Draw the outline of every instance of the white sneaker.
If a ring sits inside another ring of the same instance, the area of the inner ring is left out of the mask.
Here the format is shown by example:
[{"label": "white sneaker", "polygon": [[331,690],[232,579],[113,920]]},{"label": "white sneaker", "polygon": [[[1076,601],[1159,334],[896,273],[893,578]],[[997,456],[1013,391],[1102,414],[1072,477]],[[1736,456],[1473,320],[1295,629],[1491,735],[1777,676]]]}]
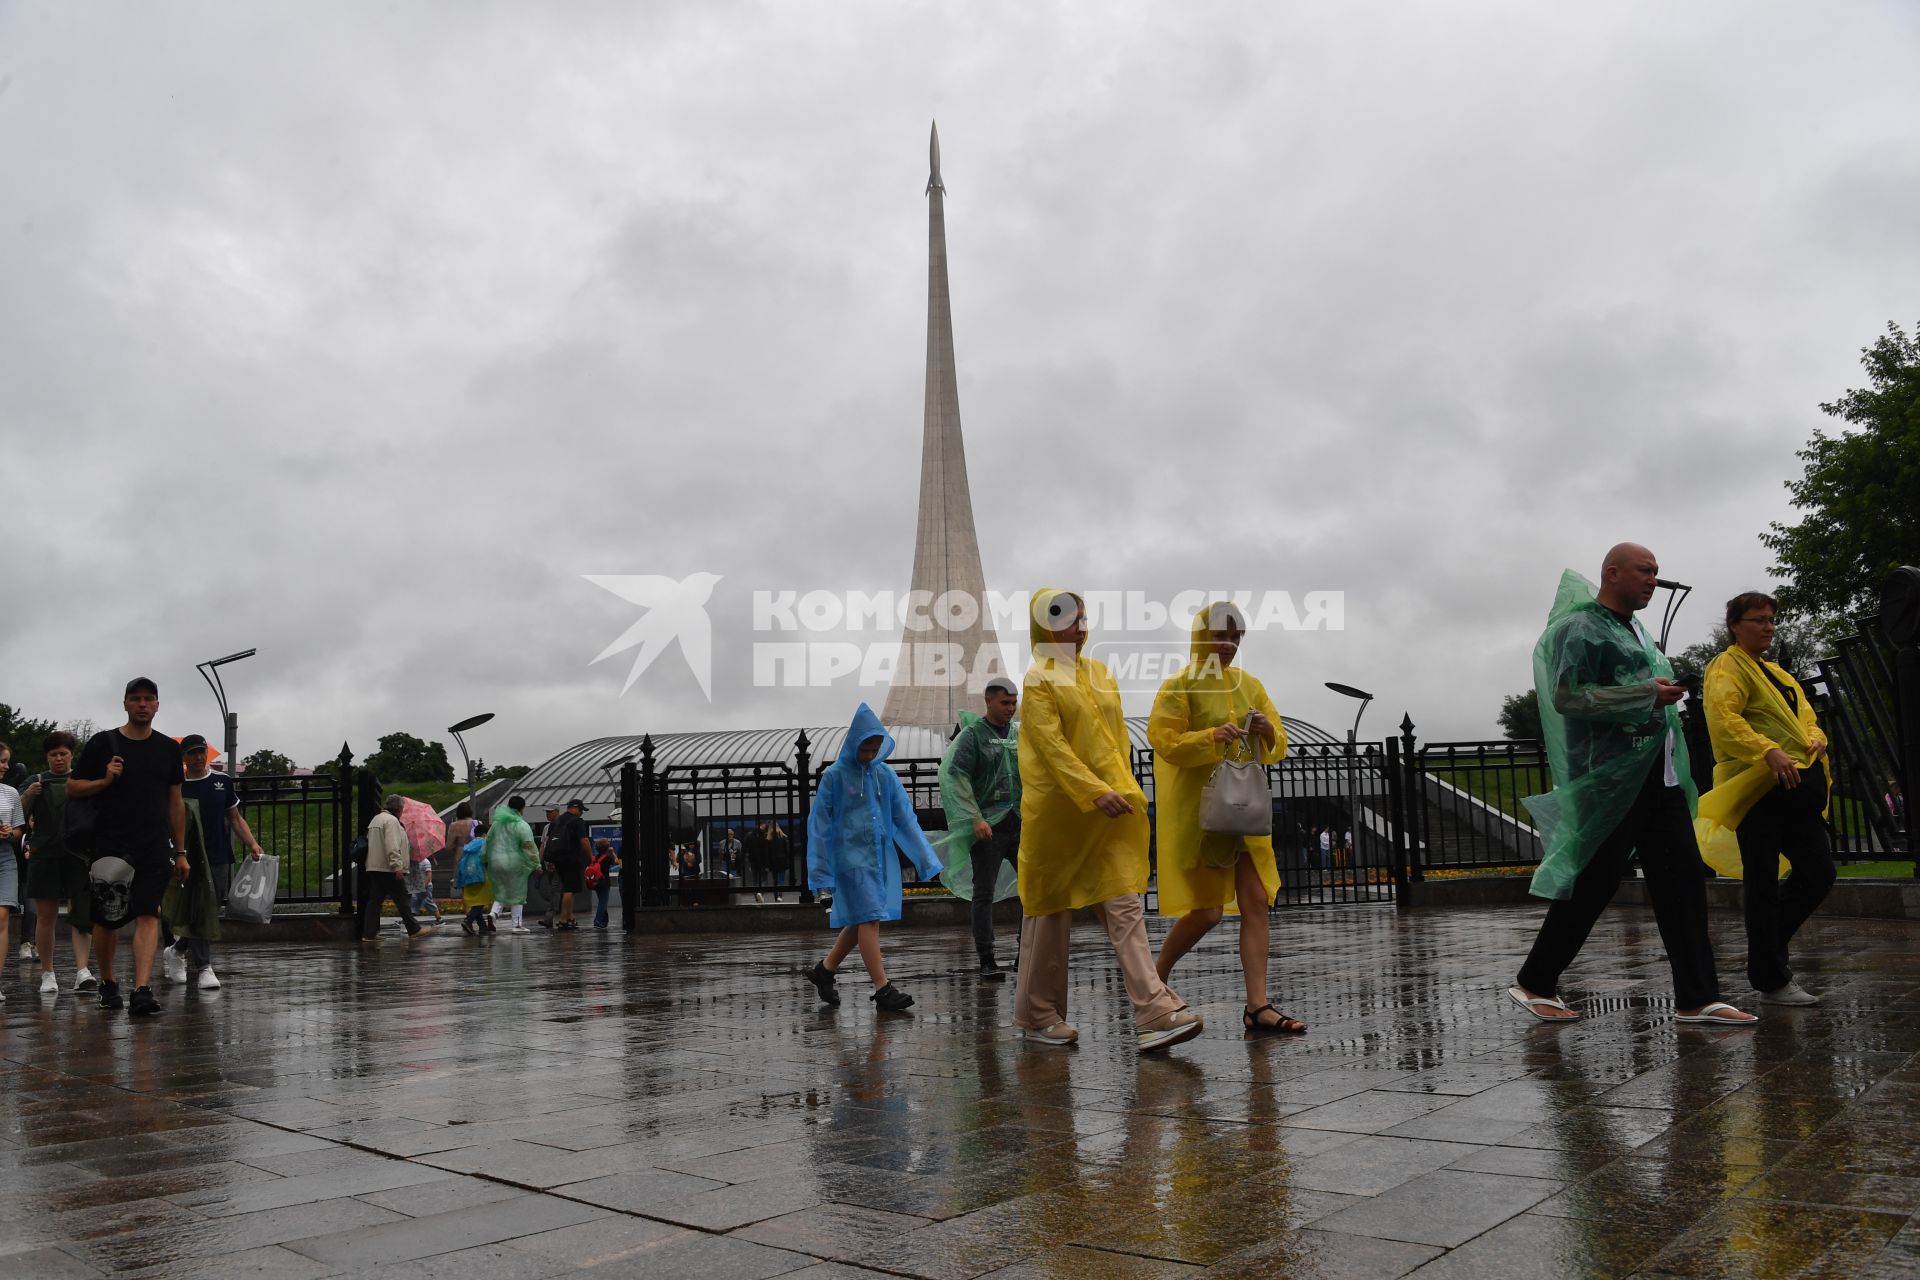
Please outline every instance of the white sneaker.
[{"label": "white sneaker", "polygon": [[1153,1028],[1140,1030],[1137,1036],[1139,1052],[1146,1053],[1183,1042],[1199,1034],[1203,1028],[1203,1018],[1189,1010],[1183,1009],[1174,1012],[1163,1019]]},{"label": "white sneaker", "polygon": [[167,948],[163,953],[163,976],[168,982],[184,983],[187,979],[187,970],[185,958],[175,948]]},{"label": "white sneaker", "polygon": [[99,983],[97,978],[90,968],[83,967],[77,971],[73,991],[78,992],[89,992],[98,990]]},{"label": "white sneaker", "polygon": [[50,970],[42,974],[39,986],[39,992],[43,995],[57,995],[59,991],[59,986],[56,976]]},{"label": "white sneaker", "polygon": [[1790,980],[1786,985],[1773,991],[1761,993],[1761,1003],[1780,1006],[1811,1006],[1819,1004],[1819,997],[1806,991],[1795,982]]},{"label": "white sneaker", "polygon": [[210,964],[200,971],[197,982],[198,990],[217,990],[222,986]]},{"label": "white sneaker", "polygon": [[38,961],[37,950],[33,942],[23,942],[19,949],[19,957],[23,960]]}]

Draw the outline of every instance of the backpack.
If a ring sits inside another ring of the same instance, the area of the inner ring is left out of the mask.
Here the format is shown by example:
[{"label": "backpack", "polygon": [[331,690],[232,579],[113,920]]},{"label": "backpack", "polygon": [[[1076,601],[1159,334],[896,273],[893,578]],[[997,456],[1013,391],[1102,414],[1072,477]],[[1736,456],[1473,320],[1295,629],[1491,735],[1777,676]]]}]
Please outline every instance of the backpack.
[{"label": "backpack", "polygon": [[462,888],[483,883],[487,878],[487,865],[483,838],[474,838],[464,846],[456,867],[456,887]]},{"label": "backpack", "polygon": [[596,854],[589,862],[585,869],[583,882],[588,890],[597,890],[607,883],[606,855]]}]

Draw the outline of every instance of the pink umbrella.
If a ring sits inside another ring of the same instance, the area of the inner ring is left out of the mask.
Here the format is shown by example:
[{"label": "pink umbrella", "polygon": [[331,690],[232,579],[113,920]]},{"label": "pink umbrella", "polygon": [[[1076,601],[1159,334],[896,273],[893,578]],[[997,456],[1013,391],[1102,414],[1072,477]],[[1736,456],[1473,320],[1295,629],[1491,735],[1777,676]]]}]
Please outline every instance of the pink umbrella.
[{"label": "pink umbrella", "polygon": [[445,846],[445,825],[432,807],[418,800],[403,798],[400,820],[409,837],[412,861],[418,862],[430,857]]}]

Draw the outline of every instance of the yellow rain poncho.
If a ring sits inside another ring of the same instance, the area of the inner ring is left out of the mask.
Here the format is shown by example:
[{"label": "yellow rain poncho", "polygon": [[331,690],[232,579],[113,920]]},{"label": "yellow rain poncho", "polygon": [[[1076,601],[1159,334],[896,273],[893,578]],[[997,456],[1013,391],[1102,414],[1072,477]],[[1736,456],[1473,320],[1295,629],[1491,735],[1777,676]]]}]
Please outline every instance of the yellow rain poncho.
[{"label": "yellow rain poncho", "polygon": [[[1036,917],[1143,892],[1148,884],[1150,831],[1145,798],[1133,775],[1119,689],[1104,663],[1075,654],[1070,644],[1060,644],[1039,622],[1056,603],[1085,608],[1075,594],[1045,589],[1035,595],[1032,628],[1035,660],[1025,676],[1018,744],[1022,796],[1018,883],[1024,914]],[[1134,812],[1112,819],[1094,807],[1097,797],[1116,791],[1131,804]]]},{"label": "yellow rain poncho", "polygon": [[[1782,749],[1802,771],[1812,767],[1812,743],[1824,740],[1809,699],[1794,677],[1775,663],[1754,659],[1737,646],[1730,646],[1708,664],[1705,673],[1703,702],[1715,757],[1712,789],[1700,797],[1695,827],[1702,858],[1720,874],[1741,879],[1743,867],[1736,833],[1746,814],[1778,784],[1764,757],[1771,749]],[[1768,672],[1797,695],[1797,711],[1766,676]],[[1823,756],[1817,767],[1825,771],[1830,805],[1832,772]],[[1782,857],[1777,873],[1784,876],[1791,865]]]},{"label": "yellow rain poncho", "polygon": [[1522,798],[1542,838],[1545,852],[1529,887],[1532,895],[1554,899],[1570,898],[1575,880],[1633,805],[1649,772],[1669,749],[1676,783],[1684,789],[1691,812],[1697,799],[1676,706],[1657,707],[1655,677],[1672,678],[1673,667],[1636,620],[1624,620],[1599,603],[1595,586],[1578,572],[1564,572],[1546,627],[1535,648],[1533,665],[1543,733],[1555,786],[1549,794]]},{"label": "yellow rain poncho", "polygon": [[1214,741],[1213,730],[1224,724],[1244,725],[1250,711],[1259,710],[1275,728],[1276,740],[1272,748],[1256,737],[1250,740],[1264,764],[1283,759],[1289,746],[1279,715],[1259,680],[1236,666],[1222,666],[1209,649],[1211,610],[1202,610],[1192,622],[1190,664],[1161,685],[1147,728],[1154,751],[1155,809],[1159,914],[1176,917],[1198,908],[1221,907],[1238,914],[1233,866],[1209,866],[1202,850],[1211,845],[1246,847],[1271,903],[1280,886],[1271,837],[1248,837],[1204,832],[1198,823],[1202,791],[1214,768],[1224,759],[1229,746]]}]

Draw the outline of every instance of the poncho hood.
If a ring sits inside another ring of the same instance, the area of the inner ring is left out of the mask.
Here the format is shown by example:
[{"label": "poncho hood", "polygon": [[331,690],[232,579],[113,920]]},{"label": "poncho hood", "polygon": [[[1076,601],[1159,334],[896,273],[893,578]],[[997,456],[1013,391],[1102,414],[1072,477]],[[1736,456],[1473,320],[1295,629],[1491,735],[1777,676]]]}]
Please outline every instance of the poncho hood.
[{"label": "poncho hood", "polygon": [[881,749],[872,763],[877,764],[886,761],[895,749],[895,742],[886,731],[879,717],[864,701],[855,712],[850,727],[837,755],[836,763],[849,768],[859,768],[858,751],[862,743],[876,735],[882,739]]}]

